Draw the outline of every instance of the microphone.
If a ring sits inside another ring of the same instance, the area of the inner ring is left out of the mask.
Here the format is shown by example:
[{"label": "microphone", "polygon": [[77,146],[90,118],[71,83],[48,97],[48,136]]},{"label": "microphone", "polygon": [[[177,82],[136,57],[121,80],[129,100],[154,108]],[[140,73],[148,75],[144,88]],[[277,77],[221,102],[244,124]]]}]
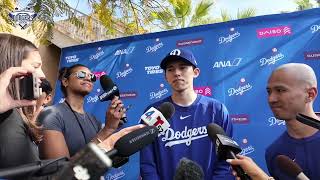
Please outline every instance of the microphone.
[{"label": "microphone", "polygon": [[174,180],[203,180],[204,176],[204,173],[201,167],[195,162],[183,157],[179,162],[176,169],[174,177]]},{"label": "microphone", "polygon": [[122,137],[115,143],[114,148],[106,153],[108,157],[112,158],[116,156],[125,157],[127,157],[137,152],[149,144],[151,144],[155,139],[158,135],[158,133],[159,133],[157,128],[152,126],[147,126],[131,132],[127,134]]},{"label": "microphone", "polygon": [[[221,160],[225,160],[230,158],[233,159],[237,159],[236,154],[240,153],[242,151],[238,144],[232,139],[226,135],[223,129],[218,125],[214,123],[210,123],[207,127],[208,135],[211,140],[216,143],[216,153],[220,161]],[[233,168],[236,172],[238,177],[242,180],[251,180],[250,176],[248,176],[240,166],[232,166]]]},{"label": "microphone", "polygon": [[315,128],[320,130],[320,120],[315,119],[313,118],[300,113],[299,112],[296,116],[296,119],[300,122],[307,125]]},{"label": "microphone", "polygon": [[71,159],[69,164],[61,171],[57,177],[57,179],[77,179],[81,180],[86,179],[100,179],[100,178],[106,171],[112,167],[112,162],[110,158],[105,154],[105,152],[96,145],[92,143],[89,143],[85,148],[80,151]]},{"label": "microphone", "polygon": [[140,119],[147,125],[150,126],[156,126],[160,134],[163,134],[170,126],[170,125],[167,120],[168,119],[170,119],[173,115],[175,111],[174,105],[172,103],[168,102],[163,102],[157,109],[153,107],[152,107],[143,114]]},{"label": "microphone", "polygon": [[302,168],[296,163],[288,157],[284,155],[278,155],[276,158],[277,166],[278,164],[279,169],[289,176],[298,180],[309,180],[309,179],[303,172]]},{"label": "microphone", "polygon": [[98,96],[101,102],[111,100],[116,96],[120,97],[119,89],[118,88],[114,83],[110,77],[106,75],[102,75],[100,78],[100,82],[101,86],[104,91],[103,93]]}]

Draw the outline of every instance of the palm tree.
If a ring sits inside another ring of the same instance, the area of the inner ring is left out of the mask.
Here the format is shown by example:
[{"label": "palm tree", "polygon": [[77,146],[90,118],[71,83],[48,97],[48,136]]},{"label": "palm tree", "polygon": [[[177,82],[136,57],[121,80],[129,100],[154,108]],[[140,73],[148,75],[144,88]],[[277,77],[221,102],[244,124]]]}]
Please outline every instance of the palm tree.
[{"label": "palm tree", "polygon": [[[298,5],[297,10],[299,11],[313,8],[313,4],[309,1],[311,0],[295,0],[295,3]],[[317,2],[319,2],[318,0]]]},{"label": "palm tree", "polygon": [[215,22],[224,22],[233,20],[242,19],[246,18],[253,17],[256,15],[256,9],[254,8],[248,8],[246,9],[240,10],[238,9],[236,17],[234,18],[226,11],[228,10],[221,10],[220,16],[222,17],[218,18],[217,18]]},{"label": "palm tree", "polygon": [[0,32],[11,32],[12,30],[13,25],[14,27],[14,23],[11,18],[7,15],[14,10],[14,7],[15,1],[9,0],[0,0],[0,10],[1,8],[0,15]]}]

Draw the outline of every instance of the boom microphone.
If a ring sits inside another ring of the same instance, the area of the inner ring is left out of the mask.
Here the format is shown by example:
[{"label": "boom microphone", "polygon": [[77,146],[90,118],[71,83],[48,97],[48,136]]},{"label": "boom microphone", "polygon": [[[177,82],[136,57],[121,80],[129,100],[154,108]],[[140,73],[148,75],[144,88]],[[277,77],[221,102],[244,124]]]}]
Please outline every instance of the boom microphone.
[{"label": "boom microphone", "polygon": [[159,133],[156,127],[151,126],[147,126],[131,132],[125,135],[118,140],[115,144],[113,149],[107,152],[106,155],[112,158],[116,156],[125,157],[127,157],[137,152],[149,144],[150,144],[155,140]]},{"label": "boom microphone", "polygon": [[313,118],[300,113],[299,113],[296,115],[296,119],[300,122],[302,123],[310,126],[320,130],[320,120],[315,119]]},{"label": "boom microphone", "polygon": [[203,180],[204,176],[204,173],[201,167],[195,162],[184,157],[185,158],[180,159],[180,160],[175,173],[174,180]]},{"label": "boom microphone", "polygon": [[104,91],[103,93],[99,95],[99,99],[101,102],[111,100],[116,96],[120,97],[119,89],[118,88],[114,83],[110,77],[106,75],[102,75],[100,78],[100,82],[101,86]]},{"label": "boom microphone", "polygon": [[172,103],[168,102],[164,102],[157,109],[153,107],[152,107],[143,114],[140,119],[147,125],[150,126],[154,126],[158,128],[159,133],[162,133],[170,127],[170,125],[167,120],[171,118],[175,111],[175,109]]},{"label": "boom microphone", "polygon": [[[242,151],[238,144],[232,139],[226,135],[223,129],[218,125],[214,123],[210,123],[207,127],[208,135],[211,140],[216,143],[216,153],[219,159],[220,160],[233,159],[237,159],[236,154],[240,153]],[[242,180],[251,180],[250,176],[248,176],[240,166],[232,166],[233,168],[236,172],[238,177]]]},{"label": "boom microphone", "polygon": [[289,176],[298,180],[309,180],[309,179],[303,172],[302,168],[296,163],[288,157],[284,155],[279,155],[276,157],[276,161],[278,166],[280,170]]}]

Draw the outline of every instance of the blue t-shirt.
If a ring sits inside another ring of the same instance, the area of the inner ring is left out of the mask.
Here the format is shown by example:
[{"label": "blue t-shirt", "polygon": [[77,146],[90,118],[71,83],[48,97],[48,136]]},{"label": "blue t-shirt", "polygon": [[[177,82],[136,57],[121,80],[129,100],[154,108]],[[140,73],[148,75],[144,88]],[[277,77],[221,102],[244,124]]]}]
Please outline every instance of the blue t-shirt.
[{"label": "blue t-shirt", "polygon": [[[83,114],[75,112],[74,115],[69,107],[66,103],[60,103],[62,104],[57,104],[53,106],[50,106],[44,109],[39,115],[38,120],[43,126],[44,130],[55,130],[61,132],[64,136],[69,152],[70,156],[73,156],[76,152],[85,147],[88,142],[95,137],[98,132],[100,131],[101,127],[101,123],[92,115],[87,113]],[[80,122],[76,120],[75,114]],[[83,129],[83,133],[79,124],[81,125]]]},{"label": "blue t-shirt", "polygon": [[276,179],[285,180],[294,180],[294,178],[289,178],[286,174],[282,173],[280,169],[278,168],[276,160],[275,160],[278,155],[285,155],[292,159],[296,163],[301,167],[305,175],[312,180],[320,180],[320,158],[319,154],[320,146],[320,131],[317,132],[313,135],[309,137],[301,139],[296,139],[291,137],[286,131],[274,142],[267,148],[265,155],[267,165],[270,175]]},{"label": "blue t-shirt", "polygon": [[208,136],[206,126],[211,123],[215,123],[221,126],[225,131],[228,136],[232,137],[233,127],[228,112],[225,106],[216,100],[200,95],[199,94],[193,104],[187,107],[182,107],[173,103],[171,97],[168,97],[150,106],[157,107],[164,102],[170,102],[174,104],[175,110],[173,117],[169,120],[170,128],[166,130],[164,135],[159,136],[154,143],[143,149],[140,153],[140,172],[143,180],[155,180],[159,179],[164,180],[172,180],[174,176],[177,165],[182,157],[185,157],[199,164],[202,168],[204,172],[206,180],[213,179],[235,179],[231,174],[230,167],[225,161],[218,161],[216,157],[215,146]]}]

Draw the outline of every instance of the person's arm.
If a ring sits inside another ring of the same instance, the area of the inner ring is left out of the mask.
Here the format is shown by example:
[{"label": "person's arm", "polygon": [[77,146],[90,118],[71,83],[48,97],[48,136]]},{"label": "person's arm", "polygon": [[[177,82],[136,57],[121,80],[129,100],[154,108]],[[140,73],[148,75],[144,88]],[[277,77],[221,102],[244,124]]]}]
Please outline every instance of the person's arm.
[{"label": "person's arm", "polygon": [[155,145],[151,144],[141,150],[140,153],[140,174],[142,178],[142,180],[160,180],[160,178],[157,172],[157,169],[155,159],[156,154],[154,150],[154,146]]},{"label": "person's arm", "polygon": [[37,102],[34,100],[17,100],[13,99],[9,93],[8,88],[9,85],[11,81],[14,81],[16,77],[17,78],[25,75],[34,71],[32,68],[28,69],[20,67],[10,67],[2,73],[0,75],[0,85],[1,83],[0,91],[0,95],[1,99],[0,104],[0,113],[3,113],[11,109],[18,107],[30,106],[34,106]]},{"label": "person's arm", "polygon": [[[231,164],[232,165],[236,165],[241,166],[241,167],[252,179],[253,180],[271,180],[275,178],[273,178],[268,176],[250,157],[243,156],[241,155],[237,155],[237,158],[239,159],[227,159],[227,162]],[[233,171],[234,176],[237,176],[237,172]],[[241,180],[239,179],[241,178],[237,177],[237,180]]]},{"label": "person's arm", "polygon": [[[215,123],[216,123],[222,127],[227,135],[227,136],[232,137],[233,135],[233,127],[228,111],[224,105],[222,103],[217,109],[214,119],[215,119]],[[235,178],[231,173],[230,166],[227,162],[223,161],[219,161],[216,156],[213,170],[213,174],[212,179],[216,180],[219,179],[235,179]]]}]

